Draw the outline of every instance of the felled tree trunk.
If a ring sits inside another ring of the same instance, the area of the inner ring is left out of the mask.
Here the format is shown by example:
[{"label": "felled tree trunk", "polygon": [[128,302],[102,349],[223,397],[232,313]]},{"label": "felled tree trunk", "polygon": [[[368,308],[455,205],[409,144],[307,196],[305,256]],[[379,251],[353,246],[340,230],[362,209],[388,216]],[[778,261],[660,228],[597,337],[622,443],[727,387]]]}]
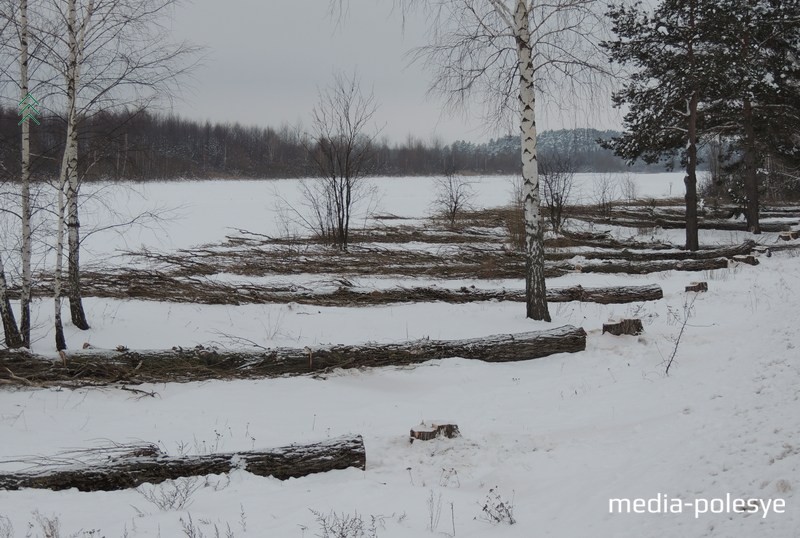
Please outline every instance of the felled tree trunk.
[{"label": "felled tree trunk", "polygon": [[[147,271],[127,270],[121,273],[89,273],[86,289],[88,296],[114,298],[128,298],[137,297],[167,301],[207,304],[232,304],[295,303],[322,306],[360,306],[408,302],[439,301],[456,304],[484,301],[525,301],[525,291],[466,287],[452,289],[436,287],[400,287],[376,290],[367,290],[342,286],[331,291],[320,291],[279,287],[272,288],[247,284],[230,284],[196,278],[189,280],[180,277]],[[578,287],[547,289],[547,301],[552,302],[580,301],[607,304],[617,304],[662,299],[664,294],[658,285],[631,286],[590,288]],[[40,287],[46,290],[50,283],[45,281]]]},{"label": "felled tree trunk", "polygon": [[585,288],[578,285],[573,287],[548,290],[548,300],[552,302],[567,302],[571,301],[590,302],[602,304],[622,304],[635,302],[659,300],[663,298],[663,289],[657,285],[610,287],[602,288]]},{"label": "felled tree trunk", "polygon": [[558,268],[585,273],[610,273],[643,274],[673,270],[684,271],[699,271],[728,268],[728,258],[712,258],[708,259],[692,260],[693,259],[675,261],[669,260],[645,261],[638,262],[618,260],[612,261],[581,264],[561,264]]},{"label": "felled tree trunk", "polygon": [[366,466],[366,458],[363,440],[360,435],[336,438],[318,443],[303,445],[292,445],[269,450],[173,457],[158,453],[134,454],[113,459],[105,463],[43,467],[39,471],[0,474],[0,490],[17,490],[23,488],[35,488],[57,490],[76,488],[81,491],[109,491],[133,488],[145,483],[155,484],[183,477],[199,476],[228,473],[239,468],[260,476],[272,476],[281,480],[305,476],[310,474],[353,467],[364,470]]},{"label": "felled tree trunk", "polygon": [[275,348],[263,350],[223,350],[202,347],[183,349],[129,351],[123,348],[120,352],[87,349],[70,353],[63,364],[54,363],[51,359],[23,353],[0,352],[0,380],[10,379],[5,369],[33,384],[57,383],[78,386],[91,383],[184,382],[212,379],[254,378],[304,374],[340,368],[395,366],[421,363],[429,360],[456,357],[494,362],[504,362],[530,360],[558,353],[582,352],[586,345],[586,332],[580,327],[564,326],[550,330],[490,336],[463,340],[419,340],[401,343],[324,346],[313,348]]}]

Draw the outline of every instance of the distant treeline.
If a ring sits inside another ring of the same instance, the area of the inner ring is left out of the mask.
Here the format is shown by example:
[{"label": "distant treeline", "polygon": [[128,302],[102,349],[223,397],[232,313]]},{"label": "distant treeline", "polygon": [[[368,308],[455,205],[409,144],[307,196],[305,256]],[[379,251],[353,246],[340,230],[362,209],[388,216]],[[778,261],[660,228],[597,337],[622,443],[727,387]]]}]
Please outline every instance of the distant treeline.
[{"label": "distant treeline", "polygon": [[[87,180],[155,180],[205,178],[267,178],[312,176],[315,170],[308,158],[307,138],[297,129],[286,126],[279,128],[244,126],[239,124],[200,122],[176,116],[140,112],[103,112],[84,119],[80,125],[79,153],[80,173]],[[452,171],[468,174],[512,174],[521,172],[519,136],[507,136],[479,144],[459,140],[448,145],[429,143],[410,137],[404,142],[395,144],[380,141],[375,148],[375,158],[370,172],[375,175],[437,175]],[[610,172],[631,169],[619,158],[597,144],[597,140],[611,138],[619,133],[590,129],[543,131],[537,139],[541,153],[556,152],[569,155],[578,171]],[[31,126],[31,139],[34,176],[41,179],[59,175],[66,125],[60,117],[42,116],[40,125]],[[20,167],[20,138],[17,113],[14,109],[0,107],[0,174],[6,179],[16,178]],[[633,170],[662,171],[664,166],[637,165]]]}]

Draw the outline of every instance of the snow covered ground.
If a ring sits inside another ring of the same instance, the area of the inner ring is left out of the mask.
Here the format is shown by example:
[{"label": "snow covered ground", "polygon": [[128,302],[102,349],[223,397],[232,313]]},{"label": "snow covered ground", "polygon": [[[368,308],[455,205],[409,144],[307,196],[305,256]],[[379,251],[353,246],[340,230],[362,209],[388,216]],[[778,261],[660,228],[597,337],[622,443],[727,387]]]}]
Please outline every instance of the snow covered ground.
[{"label": "snow covered ground", "polygon": [[[742,266],[700,274],[673,272],[641,276],[589,274],[554,279],[549,286],[659,283],[666,293],[662,301],[628,305],[552,304],[553,325],[578,324],[589,332],[586,352],[519,363],[489,364],[456,358],[409,367],[335,372],[324,379],[302,378],[138,386],[158,396],[142,398],[118,388],[0,390],[0,460],[134,441],[156,442],[169,454],[248,450],[324,439],[350,433],[364,435],[368,470],[336,471],[282,482],[237,471],[231,475],[181,483],[194,491],[182,508],[150,501],[139,491],[95,493],[41,491],[0,492],[0,536],[46,536],[37,520],[58,518],[62,537],[186,536],[189,518],[202,535],[241,536],[311,537],[323,534],[315,513],[359,514],[367,524],[378,516],[377,537],[456,536],[650,537],[796,537],[800,524],[797,491],[800,485],[800,337],[797,330],[800,258],[791,251],[761,258],[759,267]],[[539,329],[549,325],[526,320],[522,303],[412,304],[357,308],[328,308],[299,305],[206,306],[89,298],[85,301],[93,328],[86,333],[67,328],[71,348],[87,340],[99,347],[153,348],[225,342],[236,335],[268,346],[403,340],[424,337],[448,339]],[[167,223],[162,235],[93,236],[93,262],[101,262],[124,242],[167,249],[217,241],[234,227],[272,234],[270,183],[213,182],[145,185],[128,204],[132,211],[154,201],[168,205],[182,200],[184,219]],[[429,198],[413,179],[386,182],[383,212],[424,218]],[[427,419],[448,419],[459,424],[463,437],[408,444],[408,429]],[[609,499],[680,499],[682,513],[609,513]],[[513,504],[516,525],[486,522],[482,509],[492,489]],[[608,318],[634,315],[645,320],[645,335],[615,338],[599,331]],[[773,502],[768,513],[710,513],[727,496]],[[50,346],[50,303],[38,304],[35,347],[44,351]],[[501,204],[509,196],[502,179],[492,178],[480,191],[486,206]],[[446,286],[520,287],[521,281],[443,281]],[[413,285],[414,279],[363,278],[361,285]],[[686,296],[683,285],[698,279],[709,281],[709,293]],[[712,244],[721,238],[702,231],[700,240]],[[675,361],[668,377],[663,369],[674,351]],[[7,463],[2,469],[20,468],[21,463]],[[694,512],[710,501],[708,513]]]}]

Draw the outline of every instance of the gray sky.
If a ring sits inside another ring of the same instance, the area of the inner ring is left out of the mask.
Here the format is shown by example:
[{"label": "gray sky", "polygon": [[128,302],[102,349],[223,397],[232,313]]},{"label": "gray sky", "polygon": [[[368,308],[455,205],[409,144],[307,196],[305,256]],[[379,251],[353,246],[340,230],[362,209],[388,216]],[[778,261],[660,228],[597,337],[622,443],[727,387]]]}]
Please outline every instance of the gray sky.
[{"label": "gray sky", "polygon": [[[182,100],[175,103],[175,112],[194,119],[278,127],[283,123],[309,125],[310,110],[316,101],[318,88],[326,86],[336,71],[358,71],[364,89],[372,88],[380,105],[376,119],[390,141],[399,143],[409,134],[427,141],[436,135],[446,144],[458,139],[480,141],[507,133],[487,131],[480,121],[478,107],[471,113],[443,114],[441,100],[426,95],[431,76],[421,65],[408,65],[407,50],[426,43],[424,21],[418,16],[407,19],[404,31],[400,15],[392,10],[389,0],[349,0],[350,7],[346,18],[338,23],[328,14],[328,0],[195,0],[186,3],[175,11],[174,31],[176,39],[185,39],[207,48],[207,58],[198,69]],[[581,127],[613,127],[616,121],[585,117],[587,112],[575,111],[552,113],[542,109],[538,123],[540,128]]]}]

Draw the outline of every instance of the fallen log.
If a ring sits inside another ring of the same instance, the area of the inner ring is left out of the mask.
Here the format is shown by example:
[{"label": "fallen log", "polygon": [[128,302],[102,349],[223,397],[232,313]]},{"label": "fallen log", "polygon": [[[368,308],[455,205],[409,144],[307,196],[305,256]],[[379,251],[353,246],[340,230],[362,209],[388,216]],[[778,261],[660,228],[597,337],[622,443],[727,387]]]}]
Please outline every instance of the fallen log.
[{"label": "fallen log", "polygon": [[[392,288],[383,290],[361,291],[343,287],[329,293],[289,293],[274,298],[282,302],[294,302],[306,304],[337,306],[375,304],[384,304],[402,302],[421,302],[438,301],[457,304],[484,301],[511,301],[524,302],[526,299],[524,290],[491,289],[487,290],[473,287],[464,287],[453,289],[429,287]],[[548,289],[546,293],[548,302],[567,302],[574,301],[604,304],[620,304],[645,301],[659,300],[663,298],[663,292],[660,286],[656,285],[586,288],[578,285],[573,287]]]},{"label": "fallen log", "polygon": [[[150,272],[134,272],[110,273],[99,276],[89,274],[84,286],[84,297],[130,298],[130,289],[141,290],[140,299],[201,304],[232,304],[298,303],[319,306],[354,306],[377,305],[407,302],[423,302],[438,301],[457,304],[485,301],[525,301],[525,291],[500,289],[482,289],[466,286],[454,289],[435,287],[399,287],[383,289],[370,289],[353,287],[349,282],[339,281],[340,286],[319,290],[286,285],[269,287],[243,283],[226,283],[198,278],[186,279],[161,274],[156,277]],[[618,304],[662,299],[663,293],[657,285],[587,288],[579,287],[547,289],[547,300],[551,302],[579,301],[606,304]]]},{"label": "fallen log", "polygon": [[566,271],[589,273],[610,273],[643,274],[674,270],[683,271],[700,271],[727,268],[729,260],[725,258],[711,258],[713,259],[690,260],[657,260],[646,262],[638,262],[622,260],[580,263],[574,262],[560,264],[559,268]]},{"label": "fallen log", "polygon": [[[610,225],[631,228],[647,229],[658,227],[664,229],[685,229],[686,225],[685,219],[675,218],[651,216],[644,214],[632,216],[628,214],[612,214],[607,217],[596,215],[589,215],[579,216],[581,220],[603,225]],[[740,231],[747,231],[747,225],[744,221],[715,219],[705,219],[701,217],[698,221],[698,229],[705,230]],[[760,225],[763,232],[779,232],[790,230],[792,226],[800,224],[798,220],[787,220],[783,222],[763,222]]]},{"label": "fallen log", "polygon": [[272,476],[280,480],[301,477],[311,474],[353,467],[364,470],[366,466],[366,458],[363,440],[360,435],[336,438],[317,443],[304,445],[293,445],[262,451],[255,451],[174,457],[155,451],[131,454],[100,463],[85,464],[77,462],[71,464],[37,467],[37,470],[0,474],[0,490],[18,490],[24,488],[35,488],[57,490],[76,488],[81,491],[109,491],[133,488],[145,483],[155,484],[184,477],[224,474],[239,469],[261,476]]},{"label": "fallen log", "polygon": [[756,248],[756,243],[750,239],[741,244],[716,248],[703,248],[696,251],[692,251],[672,248],[668,250],[662,249],[648,251],[644,250],[614,249],[606,249],[582,252],[563,251],[549,254],[546,259],[568,260],[577,256],[585,259],[641,261],[666,260],[674,260],[705,259],[725,257],[730,258],[739,255],[748,255]]},{"label": "fallen log", "polygon": [[573,287],[547,290],[547,301],[552,302],[567,302],[571,301],[588,302],[603,304],[622,304],[635,302],[659,300],[663,298],[663,289],[657,285],[631,286],[596,288],[585,288],[578,285]]},{"label": "fallen log", "polygon": [[582,352],[586,345],[586,333],[581,327],[563,326],[549,330],[489,336],[462,340],[433,340],[425,339],[400,343],[320,346],[312,348],[272,348],[233,350],[199,346],[186,349],[178,347],[166,350],[129,350],[123,347],[113,350],[84,349],[65,353],[68,360],[64,363],[25,352],[0,351],[0,379],[8,379],[5,369],[32,385],[84,386],[88,384],[185,382],[213,379],[244,379],[308,374],[338,368],[397,366],[421,363],[429,360],[455,357],[493,362],[521,361],[539,358],[558,353]]}]

